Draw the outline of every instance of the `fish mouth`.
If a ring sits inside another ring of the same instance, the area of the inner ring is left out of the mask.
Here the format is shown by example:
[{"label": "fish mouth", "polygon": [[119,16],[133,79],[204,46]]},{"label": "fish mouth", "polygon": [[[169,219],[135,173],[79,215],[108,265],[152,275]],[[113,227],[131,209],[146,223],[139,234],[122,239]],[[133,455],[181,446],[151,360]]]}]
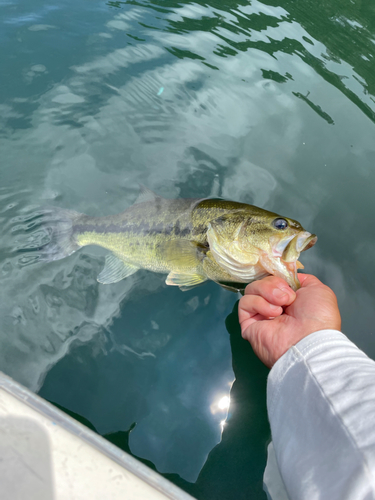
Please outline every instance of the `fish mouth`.
[{"label": "fish mouth", "polygon": [[305,231],[293,237],[287,244],[284,249],[282,253],[281,258],[284,262],[296,262],[298,259],[301,252],[306,250],[311,247],[315,244],[317,240],[317,236],[306,231]]},{"label": "fish mouth", "polygon": [[298,279],[297,270],[299,269],[303,269],[303,265],[298,260],[301,252],[310,248],[317,242],[317,236],[306,231],[304,231],[284,239],[273,246],[273,252],[274,258],[269,260],[265,258],[261,259],[264,266],[269,272],[284,279],[294,291],[298,290],[300,287],[300,283]]}]

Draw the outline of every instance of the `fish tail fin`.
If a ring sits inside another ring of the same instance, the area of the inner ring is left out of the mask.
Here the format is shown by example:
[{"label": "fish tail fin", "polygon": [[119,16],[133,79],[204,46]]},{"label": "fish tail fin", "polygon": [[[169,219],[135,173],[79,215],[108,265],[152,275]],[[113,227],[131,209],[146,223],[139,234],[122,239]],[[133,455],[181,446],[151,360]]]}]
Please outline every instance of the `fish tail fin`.
[{"label": "fish tail fin", "polygon": [[74,211],[55,207],[49,207],[17,218],[18,225],[13,228],[13,232],[19,232],[22,234],[20,244],[16,249],[21,252],[32,252],[35,256],[35,252],[39,252],[37,256],[31,259],[22,259],[26,262],[33,261],[46,262],[63,259],[73,253],[81,247],[76,241],[74,233],[74,227],[84,215]]},{"label": "fish tail fin", "polygon": [[51,240],[41,247],[39,248],[40,256],[40,260],[45,261],[51,261],[63,259],[73,253],[81,247],[77,242],[74,236],[74,227],[83,215],[75,211],[66,209],[56,208],[48,209],[48,221],[43,222],[43,226],[48,232]]}]

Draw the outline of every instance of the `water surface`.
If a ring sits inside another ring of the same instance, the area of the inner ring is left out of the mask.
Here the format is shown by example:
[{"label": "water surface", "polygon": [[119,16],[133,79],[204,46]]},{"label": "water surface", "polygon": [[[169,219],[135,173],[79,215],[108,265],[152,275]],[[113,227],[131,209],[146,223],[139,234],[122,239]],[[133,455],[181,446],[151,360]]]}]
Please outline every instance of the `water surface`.
[{"label": "water surface", "polygon": [[[336,291],[343,317],[343,331],[371,357],[375,357],[374,326],[374,229],[375,13],[371,1],[267,1],[158,2],[74,1],[47,2],[0,1],[1,32],[0,127],[1,172],[0,205],[2,230],[0,238],[0,369],[56,404],[201,499],[263,498],[262,477],[270,435],[265,406],[266,371],[240,336],[236,314],[236,296],[210,283],[185,293],[165,285],[162,276],[142,271],[115,285],[101,285],[95,280],[103,265],[105,252],[90,246],[64,260],[47,264],[33,264],[32,254],[19,254],[17,248],[34,230],[26,215],[42,205],[56,205],[99,216],[120,212],[136,200],[140,182],[166,198],[219,196],[257,205],[299,220],[306,229],[319,235],[318,244],[302,256],[307,272],[314,273]],[[231,395],[228,419],[226,403]]]}]

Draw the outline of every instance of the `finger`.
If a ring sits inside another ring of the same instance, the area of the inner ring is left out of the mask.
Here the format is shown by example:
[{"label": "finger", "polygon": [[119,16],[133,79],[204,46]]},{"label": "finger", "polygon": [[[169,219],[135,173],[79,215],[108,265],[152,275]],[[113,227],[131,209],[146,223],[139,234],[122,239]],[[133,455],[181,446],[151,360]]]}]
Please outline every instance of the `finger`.
[{"label": "finger", "polygon": [[296,299],[296,294],[282,278],[271,276],[258,281],[255,281],[247,286],[245,292],[245,296],[250,295],[258,295],[266,299],[270,303],[281,306],[289,305]]},{"label": "finger", "polygon": [[260,315],[262,316],[262,319],[269,318],[273,318],[280,315],[283,311],[282,307],[272,304],[268,303],[264,298],[257,295],[245,295],[240,299],[238,312],[239,314],[239,321],[241,325],[246,321],[250,319],[254,319],[255,316]]},{"label": "finger", "polygon": [[310,286],[323,285],[323,284],[316,276],[309,274],[305,274],[299,273],[298,276],[302,288]]},{"label": "finger", "polygon": [[270,322],[270,320],[261,315],[258,314],[250,318],[242,323],[241,324],[241,333],[242,337],[252,343],[257,333],[259,326],[261,326],[261,322],[266,321]]}]

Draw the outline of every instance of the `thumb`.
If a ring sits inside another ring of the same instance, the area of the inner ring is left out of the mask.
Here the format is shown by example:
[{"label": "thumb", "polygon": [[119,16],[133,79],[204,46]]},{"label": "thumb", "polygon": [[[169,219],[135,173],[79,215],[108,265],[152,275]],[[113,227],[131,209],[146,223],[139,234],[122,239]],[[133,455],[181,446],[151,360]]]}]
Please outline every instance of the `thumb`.
[{"label": "thumb", "polygon": [[325,285],[315,276],[310,274],[305,274],[299,273],[298,276],[302,288],[313,286]]}]

